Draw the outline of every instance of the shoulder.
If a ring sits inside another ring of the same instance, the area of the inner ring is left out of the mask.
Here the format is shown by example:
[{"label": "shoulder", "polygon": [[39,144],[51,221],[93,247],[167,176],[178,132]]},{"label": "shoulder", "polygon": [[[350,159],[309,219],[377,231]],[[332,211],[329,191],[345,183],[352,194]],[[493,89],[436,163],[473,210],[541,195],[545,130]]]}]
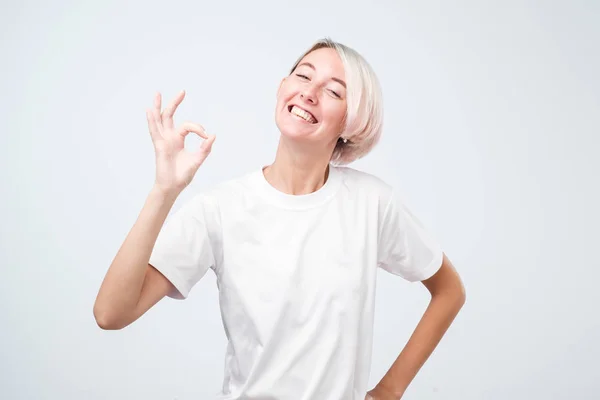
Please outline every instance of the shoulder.
[{"label": "shoulder", "polygon": [[398,215],[409,212],[408,205],[408,200],[405,194],[398,188],[381,178],[373,174],[345,166],[337,168],[342,181],[342,185],[345,190],[344,199],[353,199],[356,203],[369,208],[374,211],[376,210],[379,220],[383,221]]},{"label": "shoulder", "polygon": [[194,224],[192,226],[204,226],[211,235],[217,235],[221,229],[223,214],[230,215],[239,212],[240,208],[246,201],[247,194],[252,174],[248,174],[242,175],[215,183],[199,190],[189,192],[182,198],[178,199],[178,206],[175,207],[169,221],[170,224]]},{"label": "shoulder", "polygon": [[349,191],[356,194],[363,195],[374,196],[385,202],[389,200],[394,193],[394,189],[390,184],[379,177],[373,174],[353,168],[345,166],[335,166],[336,169],[341,178],[343,186]]},{"label": "shoulder", "polygon": [[199,191],[192,194],[185,205],[191,208],[197,208],[212,209],[230,204],[237,203],[252,190],[253,185],[256,185],[257,175],[257,171],[251,171],[246,173],[218,182]]}]

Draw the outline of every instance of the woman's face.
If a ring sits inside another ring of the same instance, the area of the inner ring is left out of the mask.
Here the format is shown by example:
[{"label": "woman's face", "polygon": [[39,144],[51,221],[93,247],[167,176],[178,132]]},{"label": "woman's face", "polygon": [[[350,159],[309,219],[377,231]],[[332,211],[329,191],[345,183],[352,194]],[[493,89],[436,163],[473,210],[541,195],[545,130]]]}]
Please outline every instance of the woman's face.
[{"label": "woman's face", "polygon": [[310,53],[303,58],[291,75],[283,79],[277,95],[276,122],[282,134],[289,138],[327,146],[335,144],[342,130],[346,111],[346,89],[344,68],[341,60],[334,49],[322,48]]}]

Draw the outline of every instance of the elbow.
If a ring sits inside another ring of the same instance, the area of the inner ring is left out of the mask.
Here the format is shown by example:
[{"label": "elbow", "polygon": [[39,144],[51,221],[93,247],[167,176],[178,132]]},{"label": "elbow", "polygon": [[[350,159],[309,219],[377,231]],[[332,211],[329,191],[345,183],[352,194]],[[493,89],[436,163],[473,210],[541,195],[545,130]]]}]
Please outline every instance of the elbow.
[{"label": "elbow", "polygon": [[461,281],[454,290],[452,290],[451,297],[453,301],[452,301],[458,311],[462,309],[462,308],[466,302],[466,291],[464,286]]},{"label": "elbow", "polygon": [[461,289],[457,291],[453,297],[451,298],[453,299],[452,304],[453,312],[455,316],[459,314],[463,308],[466,302],[466,293],[464,289],[461,285]]},{"label": "elbow", "polygon": [[123,329],[126,325],[123,324],[118,317],[108,310],[102,308],[95,304],[93,312],[94,318],[99,328],[103,330],[118,330]]},{"label": "elbow", "polygon": [[463,288],[463,290],[459,296],[458,303],[458,309],[461,310],[465,304],[466,302],[466,293]]},{"label": "elbow", "polygon": [[462,308],[466,302],[466,290],[463,283],[461,282],[459,286],[458,294],[457,295],[460,308]]},{"label": "elbow", "polygon": [[459,284],[452,287],[448,287],[441,290],[436,291],[432,292],[432,299],[438,300],[442,302],[452,309],[457,313],[462,309],[466,302],[466,291],[464,287],[460,281]]}]

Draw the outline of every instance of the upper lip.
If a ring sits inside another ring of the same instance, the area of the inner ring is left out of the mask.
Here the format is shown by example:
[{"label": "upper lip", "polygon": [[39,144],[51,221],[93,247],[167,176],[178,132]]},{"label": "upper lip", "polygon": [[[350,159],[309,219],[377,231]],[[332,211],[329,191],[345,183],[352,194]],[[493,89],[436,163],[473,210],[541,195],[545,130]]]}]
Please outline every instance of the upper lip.
[{"label": "upper lip", "polygon": [[288,111],[291,111],[292,107],[295,106],[310,114],[315,121],[316,122],[318,122],[318,120],[313,113],[309,111],[303,107],[299,106],[300,105],[294,104],[293,103],[288,106]]}]

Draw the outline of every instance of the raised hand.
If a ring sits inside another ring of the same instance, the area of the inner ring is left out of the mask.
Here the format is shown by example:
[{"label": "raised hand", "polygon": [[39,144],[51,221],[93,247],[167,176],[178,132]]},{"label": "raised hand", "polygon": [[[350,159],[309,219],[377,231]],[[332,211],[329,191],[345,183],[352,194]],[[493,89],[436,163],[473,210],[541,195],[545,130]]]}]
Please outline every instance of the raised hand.
[{"label": "raised hand", "polygon": [[[201,125],[190,122],[184,122],[180,127],[174,128],[173,117],[175,112],[185,97],[185,91],[181,91],[165,109],[161,111],[161,93],[156,93],[154,101],[154,106],[146,111],[148,125],[156,156],[156,174],[155,185],[160,189],[178,195],[192,180],[195,174],[210,152],[215,139],[214,135],[207,134]],[[193,132],[205,140],[196,152],[189,152],[184,149],[184,142],[188,132]]]}]

